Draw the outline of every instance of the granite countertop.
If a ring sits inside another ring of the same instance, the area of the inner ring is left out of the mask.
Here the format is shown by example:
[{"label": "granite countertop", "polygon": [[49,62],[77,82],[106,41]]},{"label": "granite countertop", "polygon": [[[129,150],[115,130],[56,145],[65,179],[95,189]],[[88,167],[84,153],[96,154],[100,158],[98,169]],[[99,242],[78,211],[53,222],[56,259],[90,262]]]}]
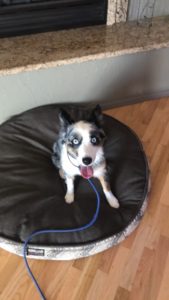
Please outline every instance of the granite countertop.
[{"label": "granite countertop", "polygon": [[75,62],[82,62],[120,55],[128,53],[132,53],[165,47],[169,47],[169,18],[157,18],[153,23],[151,27],[144,24],[138,26],[135,22],[121,23],[109,26],[104,25],[67,30],[58,31],[25,36],[9,38],[4,38],[0,39],[0,75],[13,74],[25,71],[35,70],[69,64]]}]

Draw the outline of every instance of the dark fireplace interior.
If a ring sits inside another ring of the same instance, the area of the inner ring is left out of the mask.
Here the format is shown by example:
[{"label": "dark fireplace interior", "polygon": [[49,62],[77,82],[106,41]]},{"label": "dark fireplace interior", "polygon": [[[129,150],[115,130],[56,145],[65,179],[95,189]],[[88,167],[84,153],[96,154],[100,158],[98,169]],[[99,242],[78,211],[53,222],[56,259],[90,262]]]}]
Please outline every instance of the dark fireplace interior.
[{"label": "dark fireplace interior", "polygon": [[79,27],[103,24],[107,23],[106,22],[107,10],[107,0],[55,0],[51,1],[39,0],[0,0],[0,37],[14,36],[42,32]]}]

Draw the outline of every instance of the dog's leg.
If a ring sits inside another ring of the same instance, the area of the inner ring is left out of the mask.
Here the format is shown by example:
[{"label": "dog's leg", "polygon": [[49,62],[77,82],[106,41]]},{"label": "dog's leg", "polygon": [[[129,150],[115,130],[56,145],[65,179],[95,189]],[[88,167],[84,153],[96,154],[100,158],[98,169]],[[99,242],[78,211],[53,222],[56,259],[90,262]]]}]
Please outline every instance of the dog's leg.
[{"label": "dog's leg", "polygon": [[63,169],[60,168],[59,170],[59,174],[62,179],[65,179],[65,175]]},{"label": "dog's leg", "polygon": [[101,183],[103,190],[107,200],[111,207],[118,208],[119,208],[119,203],[118,201],[111,191],[109,181],[107,177],[109,176],[106,175],[104,176],[100,176],[99,179]]},{"label": "dog's leg", "polygon": [[69,177],[67,175],[65,179],[67,187],[67,192],[65,196],[66,203],[70,203],[69,204],[73,202],[74,200],[74,177]]}]

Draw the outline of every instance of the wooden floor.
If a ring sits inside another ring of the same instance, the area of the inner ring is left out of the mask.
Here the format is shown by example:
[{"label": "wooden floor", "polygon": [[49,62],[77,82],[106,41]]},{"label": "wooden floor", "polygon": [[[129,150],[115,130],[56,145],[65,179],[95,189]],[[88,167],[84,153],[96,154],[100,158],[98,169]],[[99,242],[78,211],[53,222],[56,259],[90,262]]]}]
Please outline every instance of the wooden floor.
[{"label": "wooden floor", "polygon": [[[152,187],[149,206],[145,215],[138,229],[127,239],[119,245],[95,256],[75,261],[64,262],[54,261],[31,261],[31,266],[48,300],[160,300],[169,300],[169,98],[146,102],[139,104],[113,109],[106,112],[110,115],[122,121],[134,129],[142,141],[150,162],[150,166],[152,174]],[[26,272],[22,258],[10,254],[0,249],[0,300],[38,300],[39,297],[35,289]]]}]

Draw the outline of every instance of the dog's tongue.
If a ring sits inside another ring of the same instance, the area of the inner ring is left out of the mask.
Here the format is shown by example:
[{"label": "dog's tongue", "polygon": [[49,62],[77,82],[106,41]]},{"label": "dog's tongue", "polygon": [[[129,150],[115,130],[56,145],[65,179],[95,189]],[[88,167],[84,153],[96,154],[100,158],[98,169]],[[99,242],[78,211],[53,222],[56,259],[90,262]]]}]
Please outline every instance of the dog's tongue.
[{"label": "dog's tongue", "polygon": [[80,166],[80,171],[82,176],[86,179],[88,179],[92,177],[93,175],[93,168],[90,166]]}]

